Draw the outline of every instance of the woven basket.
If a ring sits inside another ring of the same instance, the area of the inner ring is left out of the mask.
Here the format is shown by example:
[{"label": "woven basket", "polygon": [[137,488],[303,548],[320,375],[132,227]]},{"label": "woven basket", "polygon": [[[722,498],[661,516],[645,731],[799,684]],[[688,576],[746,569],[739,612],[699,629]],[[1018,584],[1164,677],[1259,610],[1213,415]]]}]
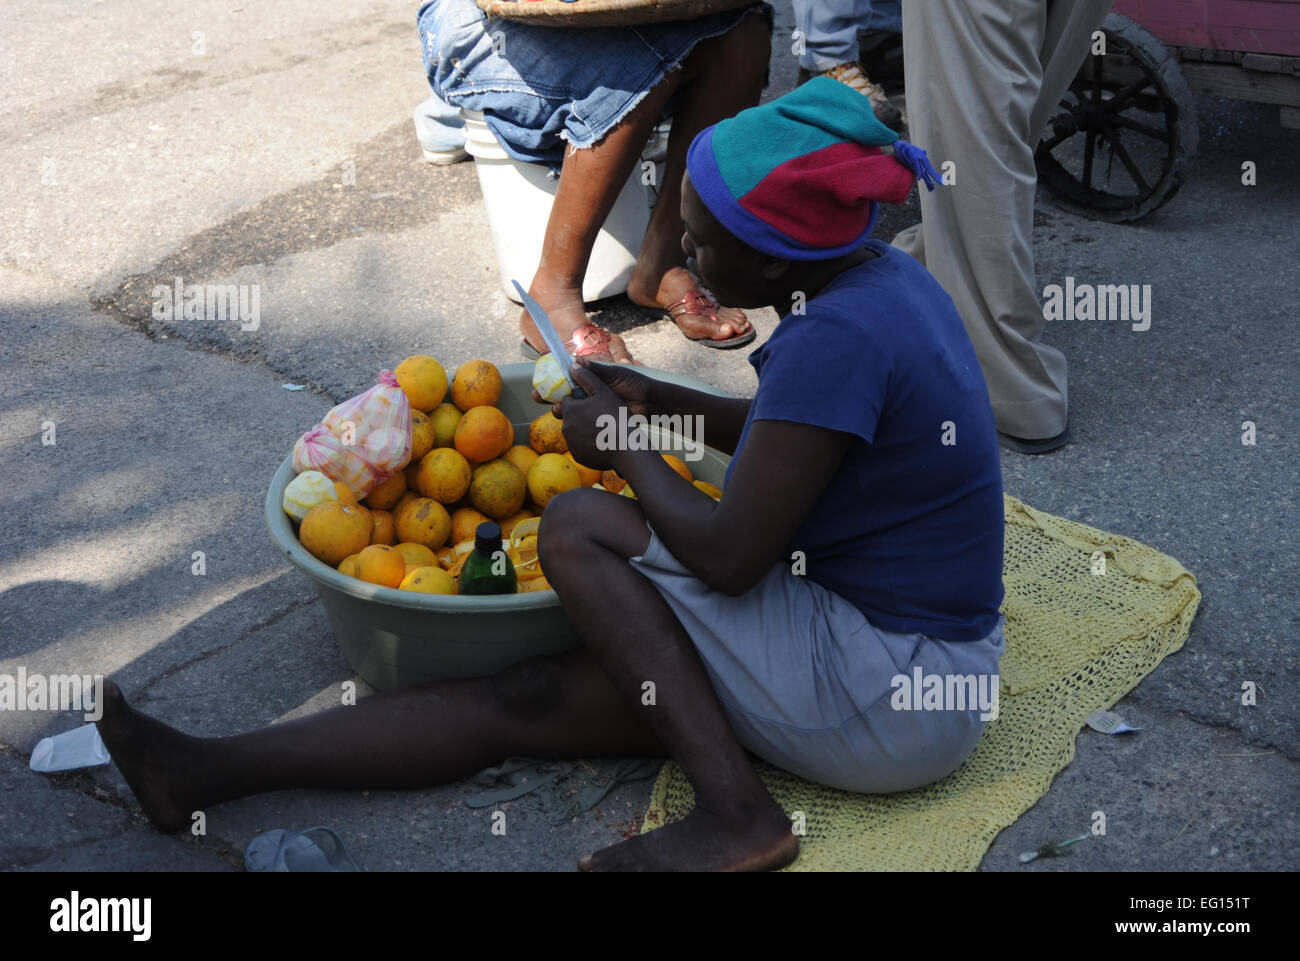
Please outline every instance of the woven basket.
[{"label": "woven basket", "polygon": [[571,27],[631,26],[654,23],[692,20],[711,14],[752,5],[758,0],[576,0],[570,3],[563,0],[475,0],[476,5],[491,18],[501,18],[543,26]]}]

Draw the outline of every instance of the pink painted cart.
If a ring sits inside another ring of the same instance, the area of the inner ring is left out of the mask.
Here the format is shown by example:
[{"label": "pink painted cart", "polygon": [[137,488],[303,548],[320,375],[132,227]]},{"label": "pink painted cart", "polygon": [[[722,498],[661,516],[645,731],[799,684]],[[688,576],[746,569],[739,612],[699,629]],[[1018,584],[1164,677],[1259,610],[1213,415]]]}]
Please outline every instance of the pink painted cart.
[{"label": "pink painted cart", "polygon": [[1094,219],[1133,222],[1171,199],[1187,177],[1198,139],[1195,94],[1279,104],[1281,125],[1300,129],[1300,0],[1118,0],[1061,106],[1061,112],[1051,119],[1036,154],[1039,180],[1059,204]]}]

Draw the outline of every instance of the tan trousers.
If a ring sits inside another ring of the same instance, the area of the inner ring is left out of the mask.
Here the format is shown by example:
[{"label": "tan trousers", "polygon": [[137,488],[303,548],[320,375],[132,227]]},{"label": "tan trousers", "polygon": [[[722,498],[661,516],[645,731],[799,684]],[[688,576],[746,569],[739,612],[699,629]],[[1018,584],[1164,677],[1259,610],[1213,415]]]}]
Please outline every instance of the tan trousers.
[{"label": "tan trousers", "polygon": [[1100,27],[1113,0],[908,0],[902,4],[908,138],[926,150],[936,169],[953,160],[955,184],[921,192],[922,222],[895,236],[893,244],[923,262],[955,301],[982,365],[999,431],[1028,439],[1050,438],[1066,429],[1068,404],[1066,359],[1060,351],[1039,342],[1045,323],[1035,276],[1032,237],[1035,186],[1034,147],[1089,50],[1092,32]]}]

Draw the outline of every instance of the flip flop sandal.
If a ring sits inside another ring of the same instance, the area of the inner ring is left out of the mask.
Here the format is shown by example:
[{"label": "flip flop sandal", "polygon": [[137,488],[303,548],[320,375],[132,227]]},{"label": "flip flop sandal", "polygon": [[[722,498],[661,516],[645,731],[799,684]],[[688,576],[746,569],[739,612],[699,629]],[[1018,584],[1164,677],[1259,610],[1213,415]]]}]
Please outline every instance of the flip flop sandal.
[{"label": "flip flop sandal", "polygon": [[571,354],[575,359],[581,356],[602,353],[612,355],[609,347],[612,338],[609,332],[591,322],[589,322],[576,329],[568,344],[572,349]]},{"label": "flip flop sandal", "polygon": [[[609,346],[612,338],[609,332],[591,322],[587,322],[575,330],[567,345],[570,350],[570,356],[575,359],[580,356],[603,353],[612,355]],[[536,361],[544,354],[525,339],[521,340],[521,352],[526,359]],[[641,363],[633,359],[632,364]]]},{"label": "flip flop sandal", "polygon": [[[276,829],[261,834],[249,843],[244,856],[245,869],[250,872],[329,873],[342,872],[357,872],[361,870],[346,851],[338,834],[328,827],[314,827],[298,831],[287,831]],[[306,835],[320,831],[331,839],[328,852]]]},{"label": "flip flop sandal", "polygon": [[[575,358],[592,354],[606,354],[612,356],[609,346],[613,337],[609,332],[593,323],[589,322],[576,329],[568,344],[572,349],[571,357]],[[628,354],[631,365],[644,366],[641,362],[631,357],[629,350]]]},{"label": "flip flop sandal", "polygon": [[[682,298],[663,308],[643,308],[647,313],[660,317],[664,317],[676,323],[678,317],[695,314],[708,317],[717,323],[719,319],[718,312],[720,305],[709,291],[702,287],[697,291],[688,291]],[[752,323],[748,332],[737,334],[725,340],[716,340],[705,337],[701,338],[690,337],[682,333],[691,341],[713,349],[728,350],[739,348],[751,343],[758,335]]]}]

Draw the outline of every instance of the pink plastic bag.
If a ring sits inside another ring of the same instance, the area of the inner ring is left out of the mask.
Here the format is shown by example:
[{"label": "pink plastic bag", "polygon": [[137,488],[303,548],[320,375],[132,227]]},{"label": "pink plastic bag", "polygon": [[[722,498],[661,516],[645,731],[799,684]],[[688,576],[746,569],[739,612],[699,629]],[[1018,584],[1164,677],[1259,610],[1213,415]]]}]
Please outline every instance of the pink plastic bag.
[{"label": "pink plastic bag", "polygon": [[409,401],[392,372],[385,370],[380,373],[375,387],[332,408],[323,420],[299,439],[294,448],[293,463],[295,471],[317,470],[333,480],[345,483],[359,499],[366,497],[375,487],[409,463],[412,447],[412,421]]}]

